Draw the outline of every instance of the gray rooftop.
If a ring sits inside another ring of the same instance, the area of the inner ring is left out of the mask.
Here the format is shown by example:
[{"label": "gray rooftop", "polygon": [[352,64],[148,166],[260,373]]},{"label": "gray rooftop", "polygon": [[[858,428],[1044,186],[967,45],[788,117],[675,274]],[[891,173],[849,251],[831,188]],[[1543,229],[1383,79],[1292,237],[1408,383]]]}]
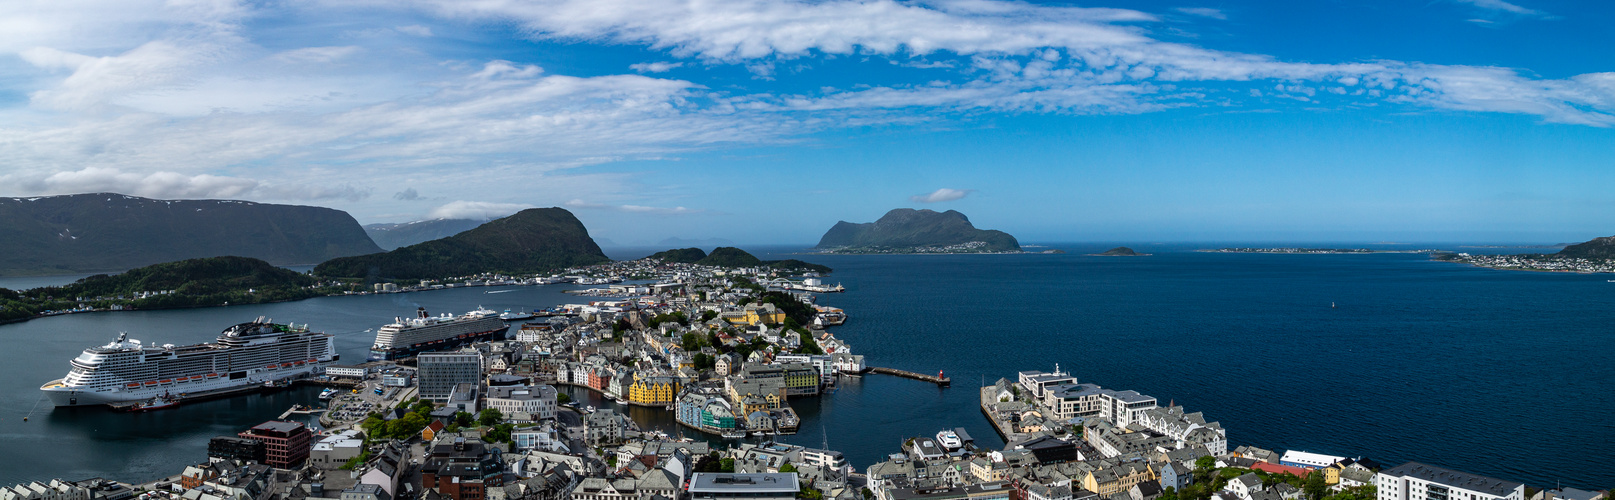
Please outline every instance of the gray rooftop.
[{"label": "gray rooftop", "polygon": [[1521,483],[1501,480],[1414,462],[1409,462],[1380,472],[1393,477],[1410,477],[1440,484],[1447,486],[1475,491],[1497,496],[1505,496],[1523,484]]},{"label": "gray rooftop", "polygon": [[698,493],[797,493],[800,489],[797,475],[793,473],[761,473],[749,474],[727,473],[695,473],[688,491],[693,494]]}]

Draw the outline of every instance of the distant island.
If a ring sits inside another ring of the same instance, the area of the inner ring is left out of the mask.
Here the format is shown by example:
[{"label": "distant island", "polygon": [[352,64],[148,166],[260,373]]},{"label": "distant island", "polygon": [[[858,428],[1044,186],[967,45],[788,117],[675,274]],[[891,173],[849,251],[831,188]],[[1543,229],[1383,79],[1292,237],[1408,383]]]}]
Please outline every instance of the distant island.
[{"label": "distant island", "polygon": [[473,219],[434,219],[401,223],[385,223],[364,225],[363,229],[380,248],[388,251],[429,241],[449,237],[475,228],[488,221]]},{"label": "distant island", "polygon": [[818,253],[835,254],[963,254],[986,253],[1020,253],[1022,249],[1014,237],[1002,231],[976,229],[965,215],[956,211],[936,212],[931,210],[893,209],[873,223],[854,223],[840,221],[824,234],[813,250]]},{"label": "distant island", "polygon": [[588,235],[587,229],[570,211],[556,207],[527,209],[505,218],[495,220],[450,237],[399,248],[388,252],[335,259],[320,264],[314,270],[315,276],[385,280],[434,279],[483,273],[535,274],[571,267],[592,265],[611,261]]},{"label": "distant island", "polygon": [[1440,252],[1440,250],[1429,249],[1411,250],[1381,250],[1361,248],[1354,249],[1332,248],[1305,248],[1293,247],[1255,248],[1235,247],[1233,248],[1205,249],[1196,251],[1215,253],[1251,253],[1274,254],[1375,254],[1380,253],[1403,254],[1431,253]]},{"label": "distant island", "polygon": [[1088,254],[1090,256],[1148,256],[1152,254],[1141,254],[1128,247],[1122,246],[1124,247],[1116,247],[1100,253]]},{"label": "distant island", "polygon": [[1567,245],[1555,254],[1513,254],[1491,255],[1447,252],[1436,255],[1435,260],[1467,264],[1494,269],[1547,272],[1600,273],[1615,273],[1615,236],[1595,238],[1586,242]]},{"label": "distant island", "polygon": [[256,258],[275,265],[316,264],[333,258],[381,252],[353,217],[343,211],[320,207],[267,204],[229,200],[159,200],[112,193],[94,193],[73,195],[0,199],[0,273],[4,276],[115,272],[159,263],[206,257],[237,256]]},{"label": "distant island", "polygon": [[826,266],[806,262],[794,259],[764,261],[741,249],[733,247],[718,247],[710,255],[698,248],[669,249],[646,257],[667,262],[731,268],[752,267],[766,267],[784,271],[801,271],[821,273],[830,273],[832,269]]}]

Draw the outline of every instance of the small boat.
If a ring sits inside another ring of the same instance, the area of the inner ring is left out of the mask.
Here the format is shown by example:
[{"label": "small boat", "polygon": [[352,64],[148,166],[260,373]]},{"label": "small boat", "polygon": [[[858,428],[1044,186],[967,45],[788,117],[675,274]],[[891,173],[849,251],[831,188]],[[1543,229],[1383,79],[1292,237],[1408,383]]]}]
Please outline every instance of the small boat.
[{"label": "small boat", "polygon": [[318,396],[320,400],[329,400],[336,395],[338,391],[328,388],[323,391]]},{"label": "small boat", "polygon": [[725,439],[743,439],[747,436],[745,432],[734,431],[736,432],[725,432],[721,433],[721,437]]},{"label": "small boat", "polygon": [[135,404],[128,411],[141,412],[168,408],[179,405],[180,399],[166,395],[155,397],[150,400]]},{"label": "small boat", "polygon": [[596,412],[596,407],[595,407],[591,405],[585,407],[585,411],[588,413],[592,413]]}]

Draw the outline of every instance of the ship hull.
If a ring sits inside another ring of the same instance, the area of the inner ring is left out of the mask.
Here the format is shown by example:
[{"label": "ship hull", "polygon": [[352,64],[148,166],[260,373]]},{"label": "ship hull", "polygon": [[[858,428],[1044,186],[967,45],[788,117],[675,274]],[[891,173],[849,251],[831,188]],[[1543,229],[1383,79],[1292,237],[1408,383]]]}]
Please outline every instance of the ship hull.
[{"label": "ship hull", "polygon": [[406,347],[397,347],[390,349],[377,349],[373,348],[368,358],[371,361],[393,360],[411,358],[421,353],[448,350],[479,342],[491,341],[497,339],[503,339],[509,329],[508,325],[496,329],[468,334],[463,337],[450,338],[416,344]]},{"label": "ship hull", "polygon": [[311,363],[300,367],[272,370],[265,369],[249,371],[236,378],[222,375],[216,378],[184,383],[163,384],[133,388],[123,387],[93,389],[66,387],[60,379],[45,383],[41,388],[56,407],[112,405],[119,406],[144,402],[163,395],[183,396],[187,399],[209,397],[232,393],[261,390],[266,382],[276,382],[312,376],[322,363]]}]

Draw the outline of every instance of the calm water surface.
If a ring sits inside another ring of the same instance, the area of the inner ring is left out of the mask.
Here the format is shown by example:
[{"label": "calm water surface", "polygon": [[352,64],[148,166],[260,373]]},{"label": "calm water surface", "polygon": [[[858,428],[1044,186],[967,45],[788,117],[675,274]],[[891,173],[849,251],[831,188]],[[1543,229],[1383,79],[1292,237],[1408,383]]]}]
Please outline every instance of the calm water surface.
[{"label": "calm water surface", "polygon": [[[1615,483],[1615,471],[1602,466],[1615,437],[1615,399],[1611,394],[1615,286],[1606,276],[1493,271],[1431,261],[1422,255],[1265,255],[1193,253],[1184,248],[1134,247],[1156,255],[1134,259],[1080,256],[1106,247],[1068,246],[1065,255],[947,256],[815,256],[804,259],[832,266],[849,293],[822,295],[819,303],[846,308],[852,320],[835,330],[873,365],[929,372],[944,370],[956,381],[952,390],[880,375],[847,381],[831,396],[792,402],[804,419],[801,433],[783,441],[842,450],[860,469],[897,450],[903,438],[961,426],[986,445],[1002,445],[976,407],[975,383],[1059,364],[1085,382],[1135,390],[1203,412],[1229,429],[1231,443],[1373,458],[1388,463],[1417,460],[1528,483],[1602,488]],[[113,414],[93,409],[38,409],[38,384],[65,374],[68,359],[124,330],[140,340],[179,344],[209,340],[226,326],[264,315],[336,334],[344,359],[360,358],[374,335],[365,331],[422,305],[435,312],[462,312],[481,305],[494,309],[543,307],[572,300],[553,285],[490,295],[476,289],[379,296],[324,298],[291,303],[190,310],[76,315],[0,326],[12,359],[0,364],[0,485],[52,477],[145,480],[174,473],[185,463],[205,460],[205,440],[270,419],[294,402],[315,400],[311,390],[221,400],[144,415]],[[679,432],[669,412],[631,408],[641,426]],[[767,258],[786,258],[787,249],[757,248]],[[585,391],[576,394],[597,406],[611,406]]]}]

